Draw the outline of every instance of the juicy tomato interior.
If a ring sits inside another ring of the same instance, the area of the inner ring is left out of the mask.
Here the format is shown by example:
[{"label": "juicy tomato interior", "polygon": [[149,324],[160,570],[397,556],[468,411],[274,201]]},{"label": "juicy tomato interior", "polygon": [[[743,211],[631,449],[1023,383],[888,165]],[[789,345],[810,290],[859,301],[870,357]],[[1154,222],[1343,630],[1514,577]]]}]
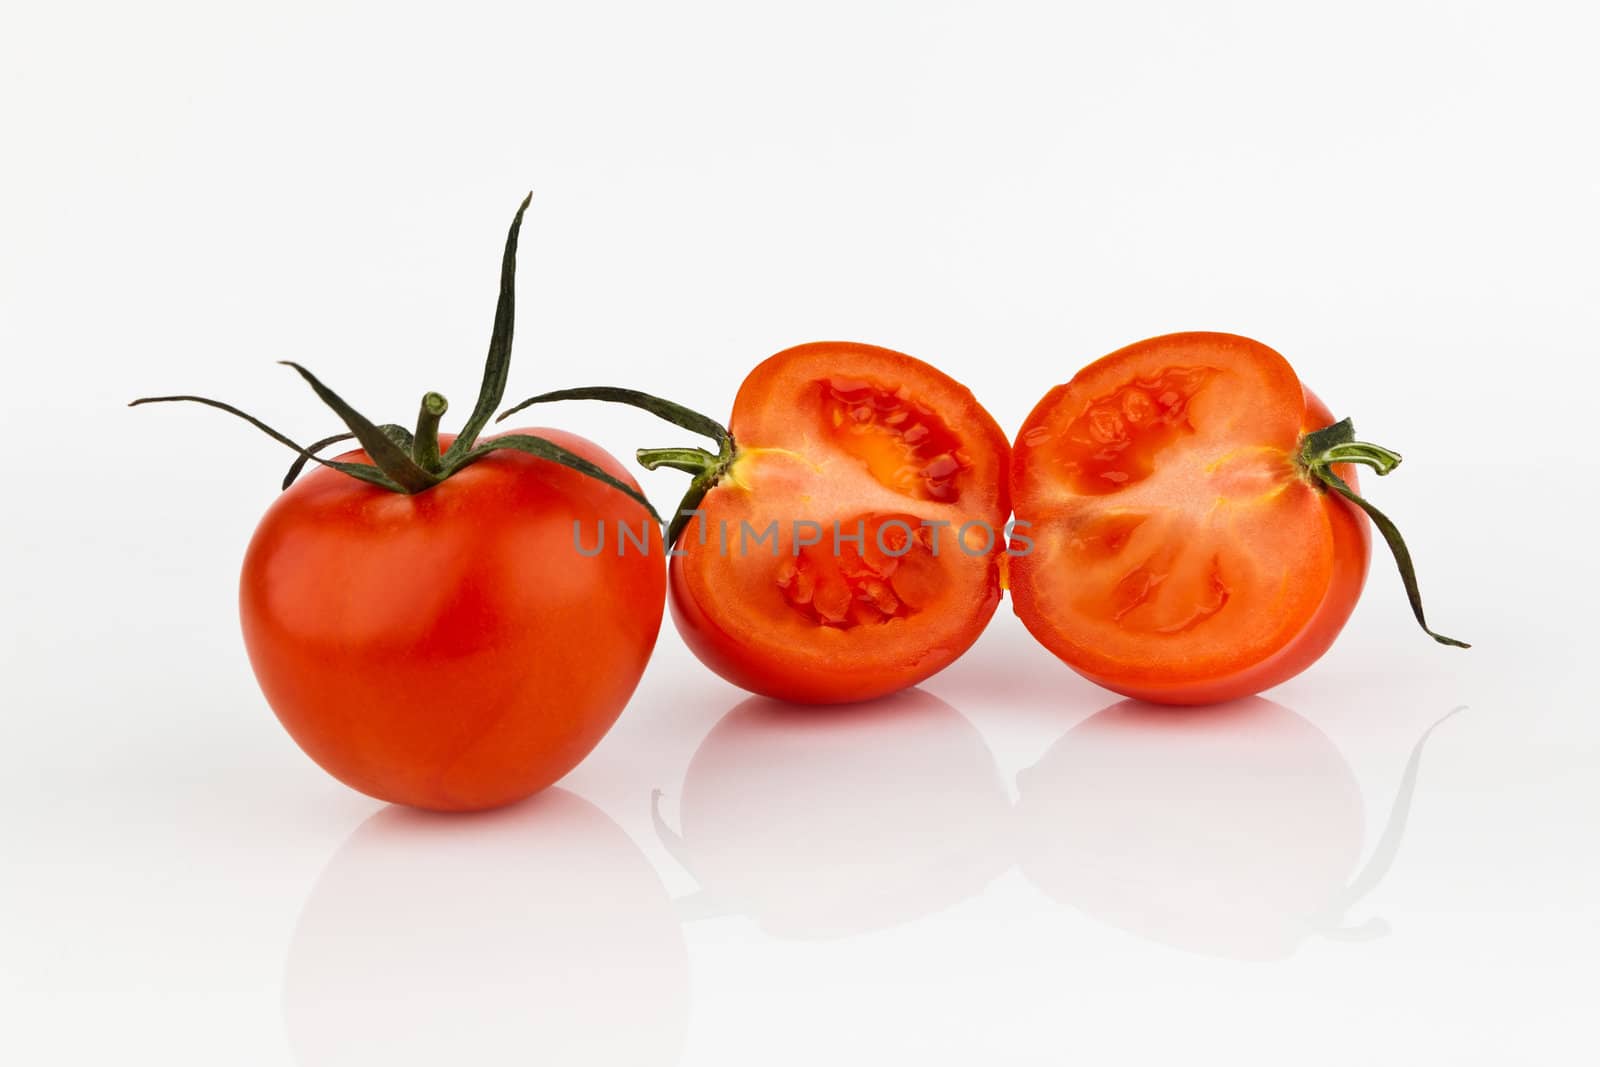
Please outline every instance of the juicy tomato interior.
[{"label": "juicy tomato interior", "polygon": [[834,432],[832,442],[844,451],[860,458],[877,481],[917,499],[954,503],[960,495],[956,477],[971,464],[961,453],[959,437],[946,427],[936,413],[905,395],[905,388],[893,389],[868,380],[829,378],[820,382],[826,416]]},{"label": "juicy tomato interior", "polygon": [[936,598],[940,584],[940,567],[932,552],[932,529],[921,525],[914,515],[864,515],[841,525],[844,533],[860,533],[861,541],[842,539],[837,553],[832,550],[831,537],[823,544],[801,546],[797,552],[780,560],[773,574],[786,602],[814,624],[844,628],[910,618]]},{"label": "juicy tomato interior", "polygon": [[1127,382],[1108,395],[1100,398],[1069,424],[1057,452],[1067,481],[1076,492],[1093,495],[1114,493],[1152,475],[1161,452],[1194,429],[1187,412],[1189,402],[1215,373],[1214,367],[1164,367],[1157,373]]},{"label": "juicy tomato interior", "polygon": [[[1018,522],[1034,549],[1011,560],[1013,606],[1033,634],[1068,664],[1106,687],[1140,698],[1178,703],[1212,702],[1253,693],[1293,676],[1325,651],[1352,610],[1366,573],[1369,545],[1365,522],[1348,504],[1312,485],[1297,469],[1295,455],[1301,433],[1330,424],[1333,419],[1276,352],[1248,339],[1222,334],[1181,334],[1144,341],[1095,362],[1041,400],[1019,434],[1011,480]],[[1354,485],[1354,470],[1340,471]]]},{"label": "juicy tomato interior", "polygon": [[886,349],[850,343],[818,343],[787,350],[765,361],[744,381],[729,424],[740,453],[729,478],[709,493],[681,539],[671,574],[674,612],[686,639],[702,660],[735,684],[780,699],[819,704],[867,699],[916,684],[952,661],[976,639],[998,604],[1008,496],[1009,447],[1001,429],[965,388],[925,363]]}]

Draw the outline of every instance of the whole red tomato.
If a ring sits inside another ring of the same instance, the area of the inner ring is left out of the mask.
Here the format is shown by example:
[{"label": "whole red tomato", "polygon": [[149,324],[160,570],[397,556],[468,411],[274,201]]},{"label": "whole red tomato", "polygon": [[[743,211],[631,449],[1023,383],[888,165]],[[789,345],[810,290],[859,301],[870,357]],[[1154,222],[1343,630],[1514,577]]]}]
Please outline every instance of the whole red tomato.
[{"label": "whole red tomato", "polygon": [[[415,430],[373,424],[308,371],[294,367],[350,430],[304,447],[230,405],[195,396],[147,398],[136,403],[175,400],[200,402],[242,417],[299,453],[282,493],[264,516],[247,550],[240,583],[241,621],[248,655],[268,703],[308,755],[339,780],[382,800],[440,810],[472,810],[504,805],[548,786],[580,762],[612,725],[637,685],[658,634],[666,594],[659,520],[620,463],[593,444],[561,430],[527,430],[479,440],[478,435],[501,400],[510,358],[516,246],[525,200],[507,238],[496,319],[479,399],[460,435],[438,434],[445,399],[430,392],[423,399]],[[614,552],[583,551],[578,533],[598,527],[615,531]],[[351,437],[362,449],[328,461],[319,450]],[[307,460],[320,467],[292,485]]]},{"label": "whole red tomato", "polygon": [[[1370,518],[1395,553],[1417,620],[1426,628],[1410,556],[1393,523],[1359,496],[1353,463],[1387,474],[1401,459],[1392,451],[1356,440],[1349,421],[1337,422],[1277,352],[1248,338],[1216,333],[1184,333],[1138,342],[1092,363],[1043,398],[1021,427],[1013,455],[1011,490],[1018,524],[1032,544],[1009,560],[1013,609],[1036,638],[1081,675],[1121,694],[1163,703],[1201,704],[1253,694],[1291,678],[1326,652],[1353,610],[1367,574]],[[1443,644],[1463,644],[1427,631]]]},{"label": "whole red tomato", "polygon": [[[324,468],[311,472],[279,497],[261,520],[246,554],[240,584],[240,613],[246,647],[261,690],[292,737],[322,767],[346,784],[378,798],[432,809],[484,809],[522,798],[557,781],[594,748],[624,708],[645,668],[661,623],[665,581],[660,532],[641,507],[602,482],[548,460],[503,449],[415,496],[393,493]],[[586,530],[623,523],[644,532],[649,549],[582,555],[574,548],[574,522]],[[632,484],[623,466],[592,443],[556,429],[520,430],[550,440]]]},{"label": "whole red tomato", "polygon": [[794,702],[824,704],[868,700],[915,685],[950,664],[975,642],[999,604],[1006,544],[1008,441],[996,422],[964,386],[919,359],[864,343],[828,342],[796,346],[764,360],[743,381],[727,427],[678,405],[631,390],[603,387],[560,390],[512,407],[560,399],[599,399],[637,405],[718,442],[717,455],[698,448],[646,449],[637,454],[648,469],[667,465],[696,475],[669,532],[671,606],[681,634],[699,659],[730,682],[761,695]]}]

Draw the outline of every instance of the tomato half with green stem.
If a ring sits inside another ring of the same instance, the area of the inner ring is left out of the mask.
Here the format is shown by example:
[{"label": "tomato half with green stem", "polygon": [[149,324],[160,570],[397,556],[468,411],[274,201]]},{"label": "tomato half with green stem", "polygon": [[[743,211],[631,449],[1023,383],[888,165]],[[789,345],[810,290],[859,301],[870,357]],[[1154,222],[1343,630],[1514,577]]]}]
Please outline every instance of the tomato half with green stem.
[{"label": "tomato half with green stem", "polygon": [[[301,749],[338,780],[382,800],[439,810],[489,809],[523,798],[561,778],[593,748],[617,718],[639,680],[658,634],[666,594],[659,519],[622,465],[588,440],[557,430],[527,430],[479,438],[504,394],[513,337],[515,257],[526,199],[513,220],[503,255],[499,299],[480,394],[459,434],[438,433],[447,404],[437,392],[424,395],[415,430],[372,423],[306,369],[291,364],[348,429],[305,447],[230,404],[190,395],[142,398],[134,404],[190,400],[241,417],[299,454],[278,497],[261,521],[246,553],[240,580],[240,621],[249,658],[266,699]],[[627,551],[587,557],[574,549],[573,524],[618,524],[636,531]],[[353,437],[361,448],[332,460],[321,450]],[[319,466],[296,481],[308,461]]]},{"label": "tomato half with green stem", "polygon": [[1008,442],[998,425],[964,386],[920,360],[888,349],[848,342],[820,342],[793,347],[762,362],[743,381],[727,426],[674,403],[629,389],[598,387],[558,390],[522,402],[501,417],[534,403],[590,398],[634,405],[714,441],[716,452],[696,447],[643,449],[636,455],[645,468],[671,467],[694,476],[668,531],[670,601],[679,630],[694,653],[723,678],[752,692],[797,703],[844,703],[874,698],[917,684],[951,663],[975,641],[999,604],[1006,538]]},{"label": "tomato half with green stem", "polygon": [[1047,394],[1027,418],[1015,442],[1011,486],[1018,524],[1027,523],[1032,550],[1010,561],[1014,611],[1038,640],[1075,670],[1108,689],[1141,699],[1174,704],[1214,703],[1256,693],[1297,675],[1326,651],[1346,622],[1363,587],[1370,555],[1369,519],[1392,549],[1418,623],[1441,644],[1467,646],[1427,629],[1412,560],[1395,524],[1359,495],[1355,464],[1387,475],[1401,460],[1396,452],[1356,440],[1350,420],[1337,422],[1278,352],[1247,338],[1222,333],[1182,333],[1147,340],[1111,353]]}]

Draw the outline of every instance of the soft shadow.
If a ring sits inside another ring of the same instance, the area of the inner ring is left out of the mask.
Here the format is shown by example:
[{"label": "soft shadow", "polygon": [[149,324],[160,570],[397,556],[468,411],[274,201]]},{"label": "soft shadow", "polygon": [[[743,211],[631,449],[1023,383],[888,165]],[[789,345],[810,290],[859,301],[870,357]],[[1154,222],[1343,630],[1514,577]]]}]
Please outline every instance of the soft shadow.
[{"label": "soft shadow", "polygon": [[1382,879],[1399,848],[1425,740],[1442,719],[1421,736],[1407,765],[1383,837],[1359,873],[1364,833],[1363,801],[1352,770],[1327,736],[1302,717],[1268,700],[1251,698],[1211,709],[1173,709],[1128,700],[1104,709],[1065,734],[1036,765],[1019,774],[1019,864],[1024,874],[1048,895],[1110,925],[1161,943],[1207,955],[1254,960],[1285,959],[1313,934],[1357,941],[1387,932],[1381,919],[1352,925],[1346,917],[1353,905]]},{"label": "soft shadow", "polygon": [[654,798],[657,830],[665,846],[700,883],[702,893],[679,903],[686,918],[733,914],[748,916],[777,937],[820,940],[886,928],[933,913],[975,895],[1011,863],[1006,836],[1010,802],[992,754],[975,727],[955,709],[927,693],[912,689],[881,700],[837,708],[798,707],[757,697],[738,704],[711,730],[690,762],[678,802],[682,832],[671,829],[661,812],[659,790]]},{"label": "soft shadow", "polygon": [[554,788],[516,807],[475,815],[436,815],[398,807],[382,810],[358,827],[328,864],[303,909],[288,957],[283,1004],[290,1042],[301,1065],[428,1064],[672,1065],[681,1059],[689,1008],[687,951],[671,901],[653,868],[628,836],[593,804]]}]

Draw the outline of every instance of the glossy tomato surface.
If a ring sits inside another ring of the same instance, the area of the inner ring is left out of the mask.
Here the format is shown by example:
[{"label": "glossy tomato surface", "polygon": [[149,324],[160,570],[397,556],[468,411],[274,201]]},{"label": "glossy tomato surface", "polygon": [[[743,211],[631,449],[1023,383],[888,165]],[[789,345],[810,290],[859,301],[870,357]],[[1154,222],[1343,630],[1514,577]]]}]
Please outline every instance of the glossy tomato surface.
[{"label": "glossy tomato surface", "polygon": [[[1075,670],[1108,689],[1150,701],[1183,704],[1211,703],[1253,694],[1296,675],[1325,652],[1349,617],[1364,583],[1371,552],[1366,518],[1355,508],[1312,482],[1295,462],[1301,435],[1335,421],[1278,352],[1246,338],[1213,332],[1156,337],[1107,355],[1046,395],[1026,420],[1015,445],[1011,486],[1020,531],[1032,540],[1032,550],[1009,560],[1014,610],[1037,639]],[[1354,469],[1343,463],[1333,469],[1353,487],[1358,485]]]},{"label": "glossy tomato surface", "polygon": [[[493,453],[425,492],[409,495],[382,490],[326,468],[316,468],[280,496],[261,521],[246,553],[239,589],[243,633],[252,668],[271,707],[306,754],[341,781],[379,799],[437,810],[488,809],[526,797],[561,778],[591,750],[616,720],[642,674],[659,630],[666,590],[660,531],[638,503],[598,481],[547,460],[508,450]],[[540,428],[535,432],[632,483],[624,468],[596,445],[566,432]],[[590,550],[602,522],[608,538],[605,551],[587,556],[576,549],[574,522]],[[618,521],[647,538],[645,551],[615,537]]]},{"label": "glossy tomato surface", "polygon": [[670,566],[671,604],[683,638],[700,659],[733,684],[777,699],[806,703],[842,703],[881,696],[918,683],[949,664],[973,643],[999,604],[1008,505],[1006,476],[1010,448],[1002,430],[965,387],[922,361],[884,348],[826,341],[785,350],[760,364],[742,383],[729,424],[739,452],[729,476],[704,497],[701,516],[686,527]]}]

